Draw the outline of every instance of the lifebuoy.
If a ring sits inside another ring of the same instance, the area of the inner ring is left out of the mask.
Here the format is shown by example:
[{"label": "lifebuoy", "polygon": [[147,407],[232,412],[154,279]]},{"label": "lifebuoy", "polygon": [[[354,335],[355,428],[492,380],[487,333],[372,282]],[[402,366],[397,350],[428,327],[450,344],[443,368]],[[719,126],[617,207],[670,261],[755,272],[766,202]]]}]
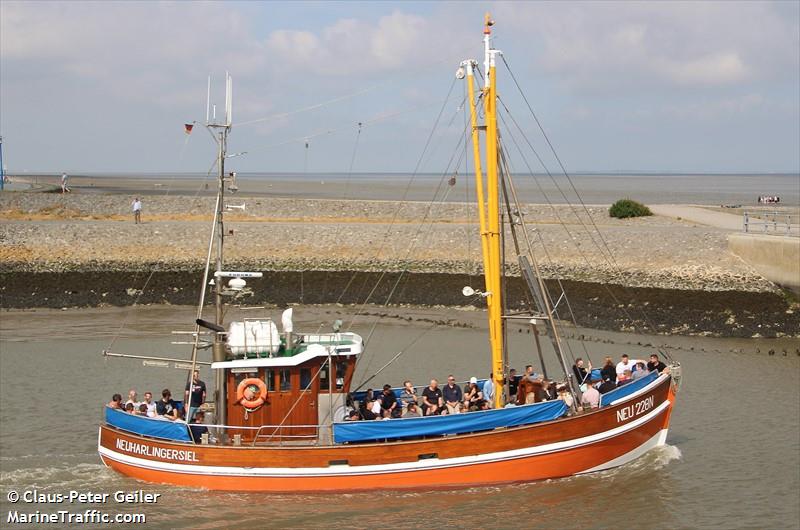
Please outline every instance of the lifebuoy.
[{"label": "lifebuoy", "polygon": [[[267,401],[267,388],[264,382],[257,378],[247,378],[240,382],[237,388],[237,401],[245,408],[252,411],[262,406]],[[254,393],[253,387],[256,387],[258,392]],[[249,389],[248,395],[245,394]]]}]

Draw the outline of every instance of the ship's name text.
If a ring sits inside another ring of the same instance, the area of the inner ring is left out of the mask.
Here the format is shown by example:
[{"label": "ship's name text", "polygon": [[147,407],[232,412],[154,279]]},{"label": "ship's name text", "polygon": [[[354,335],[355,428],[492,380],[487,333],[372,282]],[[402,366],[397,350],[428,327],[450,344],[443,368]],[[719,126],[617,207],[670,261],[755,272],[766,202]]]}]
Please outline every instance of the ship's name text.
[{"label": "ship's name text", "polygon": [[622,408],[616,412],[618,424],[624,422],[634,417],[641,415],[654,407],[654,396],[650,396],[642,400]]},{"label": "ship's name text", "polygon": [[177,460],[191,462],[199,462],[195,451],[171,449],[150,446],[144,444],[136,443],[121,439],[117,439],[116,444],[116,448],[125,452],[168,460]]}]

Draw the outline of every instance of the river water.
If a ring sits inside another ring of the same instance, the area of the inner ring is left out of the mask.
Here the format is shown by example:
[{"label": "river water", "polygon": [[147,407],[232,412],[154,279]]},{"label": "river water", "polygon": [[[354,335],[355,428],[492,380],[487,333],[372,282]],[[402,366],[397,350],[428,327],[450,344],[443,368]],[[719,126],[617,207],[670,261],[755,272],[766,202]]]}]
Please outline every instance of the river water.
[{"label": "river water", "polygon": [[[590,340],[569,342],[576,356],[589,354],[596,364],[604,354],[640,356],[663,344],[684,367],[684,378],[666,445],[624,467],[592,475],[528,484],[426,492],[397,492],[387,482],[385,490],[358,494],[280,495],[211,492],[140,483],[107,470],[96,455],[97,431],[102,406],[114,392],[126,393],[129,388],[157,393],[164,387],[181,388],[185,382],[184,370],[146,366],[140,361],[101,358],[103,348],[126,353],[187,357],[187,346],[170,345],[170,330],[188,329],[194,317],[192,307],[157,307],[11,311],[0,314],[0,527],[8,527],[8,511],[53,513],[62,510],[81,512],[93,507],[109,513],[145,513],[147,528],[445,527],[676,528],[796,528],[800,526],[800,360],[797,339],[745,340],[679,337],[658,337],[580,330]],[[354,309],[345,306],[295,307],[295,328],[302,331],[326,330],[336,317],[365,337],[374,331],[355,378],[361,382],[400,350],[408,350],[369,384],[375,386],[410,378],[417,384],[452,373],[460,379],[488,374],[484,314],[475,310],[404,308],[364,310],[369,314],[353,319]],[[155,504],[43,504],[9,503],[8,493],[35,490],[45,493],[137,491],[163,494]],[[519,368],[530,362],[535,365],[531,336],[523,327],[512,327],[509,340],[511,364]],[[545,360],[551,374],[557,370],[550,354]],[[202,379],[213,380],[205,367]]]}]

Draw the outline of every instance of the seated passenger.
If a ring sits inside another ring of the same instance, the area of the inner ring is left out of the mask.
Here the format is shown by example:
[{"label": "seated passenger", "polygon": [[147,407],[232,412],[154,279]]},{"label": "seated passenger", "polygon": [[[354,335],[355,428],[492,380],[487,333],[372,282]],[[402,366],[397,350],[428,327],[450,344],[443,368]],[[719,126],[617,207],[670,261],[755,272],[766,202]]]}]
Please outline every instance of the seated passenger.
[{"label": "seated passenger", "polygon": [[136,415],[143,416],[148,416],[148,408],[146,404],[142,402],[139,406],[138,410],[135,411]]},{"label": "seated passenger", "polygon": [[526,365],[525,369],[525,373],[522,375],[522,379],[526,379],[532,382],[536,381],[538,378],[538,374],[535,373],[532,365]]},{"label": "seated passenger", "polygon": [[647,364],[647,368],[649,372],[656,371],[656,369],[659,374],[663,372],[667,367],[664,363],[660,361],[657,354],[650,355],[650,360]]},{"label": "seated passenger", "polygon": [[376,402],[374,401],[368,401],[366,398],[359,403],[359,414],[361,420],[373,420],[378,419],[378,416],[373,412],[373,408]]},{"label": "seated passenger", "polygon": [[179,413],[176,402],[171,399],[171,392],[167,389],[162,390],[162,399],[157,402],[156,409],[158,416],[171,421],[179,420]]},{"label": "seated passenger", "polygon": [[436,379],[432,379],[429,386],[424,389],[422,393],[423,400],[422,411],[425,416],[438,415],[440,414],[443,406],[443,395],[441,389],[438,388],[438,382]]},{"label": "seated passenger", "polygon": [[195,414],[193,421],[189,426],[191,434],[193,441],[197,444],[201,443],[202,439],[202,435],[208,433],[208,428],[204,424],[204,420],[205,416],[203,410],[198,410]]},{"label": "seated passenger", "polygon": [[634,381],[642,378],[648,375],[648,370],[644,362],[640,362],[635,365],[635,370],[632,374],[632,380]]},{"label": "seated passenger", "polygon": [[152,399],[152,393],[148,391],[144,395],[144,400],[141,405],[146,405],[147,409],[147,416],[153,418],[157,416],[156,403]]},{"label": "seated passenger", "polygon": [[460,407],[462,399],[462,390],[455,382],[454,376],[452,374],[448,376],[447,384],[442,389],[443,398],[445,407],[448,414],[456,414],[460,413]]},{"label": "seated passenger", "polygon": [[632,381],[632,375],[631,370],[627,369],[625,370],[624,370],[622,374],[618,376],[617,387],[622,386]]},{"label": "seated passenger", "polygon": [[124,407],[124,411],[131,414],[134,414],[134,407],[133,403],[126,403]]},{"label": "seated passenger", "polygon": [[464,404],[467,409],[471,411],[478,410],[484,401],[483,394],[477,383],[477,378],[473,376],[470,380],[464,391]]},{"label": "seated passenger", "polygon": [[631,361],[626,353],[621,356],[621,361],[617,364],[615,368],[617,379],[621,377],[625,370],[632,371],[633,366],[638,363],[644,361],[636,360]]},{"label": "seated passenger", "polygon": [[584,389],[588,379],[591,372],[592,368],[591,362],[588,363],[588,367],[584,367],[584,362],[581,358],[577,358],[573,367],[573,372],[575,376],[575,384]]},{"label": "seated passenger", "polygon": [[397,397],[389,384],[384,385],[382,395],[380,400],[381,414],[383,418],[395,418],[400,417],[400,408],[398,405]]},{"label": "seated passenger", "polygon": [[494,374],[490,373],[489,378],[485,381],[482,389],[484,398],[487,404],[487,408],[494,408],[495,390],[495,384],[493,379],[493,375]]},{"label": "seated passenger", "polygon": [[604,394],[616,388],[616,384],[613,380],[609,379],[604,379],[602,383],[598,389],[600,394]]},{"label": "seated passenger", "polygon": [[418,398],[416,390],[413,385],[411,381],[407,380],[404,383],[404,387],[401,392],[399,400],[402,407],[401,415],[405,415],[409,405],[412,403],[417,404],[417,400]]},{"label": "seated passenger", "polygon": [[557,395],[556,399],[564,401],[568,408],[572,408],[574,401],[572,396],[567,385],[565,384],[557,387]]},{"label": "seated passenger", "polygon": [[122,396],[119,394],[114,394],[112,397],[111,401],[107,404],[107,406],[113,409],[121,410],[123,409],[122,404]]},{"label": "seated passenger", "polygon": [[375,417],[374,419],[380,419],[383,417],[382,414],[381,401],[382,400],[378,399],[372,402],[371,411]]},{"label": "seated passenger", "polygon": [[136,390],[132,389],[129,392],[128,399],[125,403],[126,405],[129,403],[133,404],[134,408],[137,409],[140,403],[138,400],[138,398]]},{"label": "seated passenger", "polygon": [[420,412],[416,402],[413,402],[408,404],[404,413],[403,417],[409,418],[414,417],[420,417]]},{"label": "seated passenger", "polygon": [[351,409],[347,414],[344,419],[346,421],[357,421],[361,419],[359,412],[355,409]]},{"label": "seated passenger", "polygon": [[598,408],[600,400],[600,393],[594,385],[595,381],[590,381],[587,385],[587,389],[583,393],[581,400],[581,404],[586,407],[593,408]]},{"label": "seated passenger", "polygon": [[604,365],[601,369],[601,376],[603,381],[609,380],[615,383],[617,375],[615,366],[611,357],[607,356],[604,361]]},{"label": "seated passenger", "polygon": [[508,377],[509,401],[512,402],[516,400],[516,397],[519,381],[521,377],[516,374],[516,370],[512,368],[509,372]]}]

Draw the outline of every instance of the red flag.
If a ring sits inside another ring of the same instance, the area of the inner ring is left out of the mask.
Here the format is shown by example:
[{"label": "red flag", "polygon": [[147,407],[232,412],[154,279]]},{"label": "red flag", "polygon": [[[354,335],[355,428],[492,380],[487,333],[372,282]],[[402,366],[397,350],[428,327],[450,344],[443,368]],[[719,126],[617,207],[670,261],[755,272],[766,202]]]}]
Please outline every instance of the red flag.
[{"label": "red flag", "polygon": [[193,128],[193,124],[187,124],[189,123],[185,124],[184,125],[186,135],[191,134]]}]

